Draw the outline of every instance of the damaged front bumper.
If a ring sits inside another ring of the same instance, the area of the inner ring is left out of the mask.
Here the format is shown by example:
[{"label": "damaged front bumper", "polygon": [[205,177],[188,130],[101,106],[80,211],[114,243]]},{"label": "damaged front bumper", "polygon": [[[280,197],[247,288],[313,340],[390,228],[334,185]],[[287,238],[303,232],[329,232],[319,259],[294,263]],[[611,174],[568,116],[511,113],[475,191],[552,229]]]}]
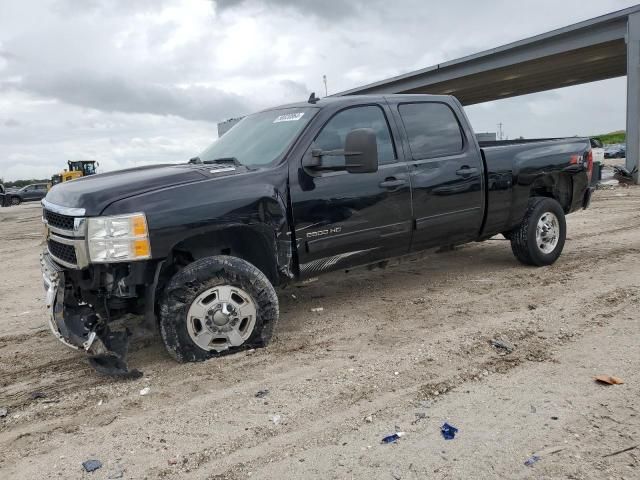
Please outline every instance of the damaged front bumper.
[{"label": "damaged front bumper", "polygon": [[86,303],[68,302],[66,297],[67,287],[65,270],[52,260],[49,253],[45,251],[41,256],[41,267],[46,298],[45,300],[49,316],[48,320],[50,328],[55,337],[70,348],[85,350],[89,356],[89,363],[99,372],[108,375],[130,377],[138,377],[143,374],[137,370],[128,370],[126,359],[130,334],[127,330],[114,332],[98,314],[93,306]]}]

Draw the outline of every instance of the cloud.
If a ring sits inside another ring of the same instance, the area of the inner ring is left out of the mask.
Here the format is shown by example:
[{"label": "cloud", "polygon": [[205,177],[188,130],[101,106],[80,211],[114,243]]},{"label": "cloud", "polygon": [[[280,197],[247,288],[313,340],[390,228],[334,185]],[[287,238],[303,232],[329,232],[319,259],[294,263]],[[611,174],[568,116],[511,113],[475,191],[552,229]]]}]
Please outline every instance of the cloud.
[{"label": "cloud", "polygon": [[[9,178],[37,172],[56,172],[69,158],[97,158],[106,170],[153,161],[181,161],[197,153],[215,137],[215,122],[278,104],[305,100],[311,91],[324,94],[323,75],[327,75],[330,94],[486,49],[634,4],[634,0],[602,0],[597,2],[542,0],[485,3],[454,0],[445,3],[404,0],[389,2],[381,0],[152,0],[23,0],[0,2],[0,174]],[[562,135],[624,128],[624,80],[618,80],[571,88],[473,107],[468,111],[480,130],[493,130],[501,120],[510,136]]]},{"label": "cloud", "polygon": [[268,2],[257,0],[213,0],[222,11],[246,6],[254,7],[261,6],[271,9],[283,9],[295,12],[303,16],[315,16],[327,19],[336,20],[346,20],[351,18],[361,9],[366,5],[375,8],[382,0],[353,0],[349,1],[339,0],[269,0]]},{"label": "cloud", "polygon": [[4,121],[4,126],[7,127],[11,128],[12,127],[17,127],[21,126],[21,122],[18,121],[18,120],[11,118],[8,119]]},{"label": "cloud", "polygon": [[114,75],[108,76],[89,71],[63,73],[53,77],[33,76],[26,77],[13,87],[23,91],[58,100],[69,104],[92,108],[106,112],[148,113],[159,115],[175,115],[186,119],[216,121],[238,114],[238,112],[247,113],[251,111],[250,105],[240,96],[222,91],[214,87],[204,86],[191,86],[183,88],[173,85],[143,82]]}]

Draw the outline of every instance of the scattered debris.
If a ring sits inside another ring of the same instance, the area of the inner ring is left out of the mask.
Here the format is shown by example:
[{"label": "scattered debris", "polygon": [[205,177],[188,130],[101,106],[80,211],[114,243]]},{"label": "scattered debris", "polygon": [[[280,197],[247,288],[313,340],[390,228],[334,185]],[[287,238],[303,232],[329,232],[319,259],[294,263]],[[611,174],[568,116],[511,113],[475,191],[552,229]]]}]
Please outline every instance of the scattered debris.
[{"label": "scattered debris", "polygon": [[255,353],[255,349],[251,348],[253,349],[246,350],[248,351],[246,352],[248,356],[249,355]]},{"label": "scattered debris", "polygon": [[532,311],[532,310],[536,310],[537,309],[537,305],[533,304],[529,304],[528,307],[528,309]]},{"label": "scattered debris", "polygon": [[92,472],[99,469],[103,466],[100,460],[92,459],[92,460],[88,460],[82,463],[82,465],[86,472]]},{"label": "scattered debris", "polygon": [[619,454],[627,452],[635,449],[639,447],[640,447],[640,444],[637,444],[632,446],[616,451],[609,454],[603,455],[603,458],[608,457],[614,456]]},{"label": "scattered debris", "polygon": [[427,414],[424,412],[416,412],[415,414],[415,418],[416,417],[414,421],[412,421],[412,425],[414,425],[423,420],[427,418]]},{"label": "scattered debris", "polygon": [[107,478],[110,480],[114,480],[119,479],[124,477],[125,472],[123,468],[118,468],[109,474]]},{"label": "scattered debris", "polygon": [[396,432],[396,433],[386,436],[382,439],[381,443],[386,444],[394,443],[398,440],[405,435],[405,432]]},{"label": "scattered debris", "polygon": [[531,467],[532,466],[541,459],[541,457],[536,455],[533,455],[524,462],[524,465]]},{"label": "scattered debris", "polygon": [[4,407],[0,408],[0,418],[3,418],[7,416],[8,414],[8,409]]},{"label": "scattered debris", "polygon": [[297,300],[297,296],[296,295],[292,293],[291,296],[294,300]]},{"label": "scattered debris", "polygon": [[620,182],[629,183],[633,183],[633,177],[636,172],[637,174],[637,167],[634,167],[630,172],[626,167],[622,166],[614,166],[614,178]]},{"label": "scattered debris", "polygon": [[368,423],[372,423],[373,421],[373,417],[372,415],[368,415],[363,419]]},{"label": "scattered debris", "polygon": [[394,373],[395,376],[398,376],[399,374],[398,370],[397,372],[396,370]]},{"label": "scattered debris", "polygon": [[597,382],[606,384],[611,385],[615,385],[624,384],[624,381],[618,377],[606,375],[599,375],[593,378]]},{"label": "scattered debris", "polygon": [[325,309],[322,307],[314,307],[316,308],[311,308],[311,312],[313,312],[318,313],[323,311]]},{"label": "scattered debris", "polygon": [[97,404],[97,406],[102,406],[103,404],[103,399],[100,399]]},{"label": "scattered debris", "polygon": [[450,440],[454,439],[457,432],[458,432],[458,428],[455,427],[445,422],[441,427],[441,431],[442,435],[445,440]]},{"label": "scattered debris", "polygon": [[530,405],[530,409],[531,413],[536,413],[537,411],[536,407],[534,405]]},{"label": "scattered debris", "polygon": [[515,348],[515,347],[512,343],[505,339],[501,338],[493,338],[495,339],[491,339],[490,343],[493,347],[504,350],[508,353],[514,352]]},{"label": "scattered debris", "polygon": [[565,449],[565,447],[563,446],[552,446],[554,447],[549,447],[540,451],[535,453],[535,455],[541,458],[549,455],[557,453]]},{"label": "scattered debris", "polygon": [[150,387],[145,387],[138,393],[142,396],[145,396],[149,394],[150,392]]},{"label": "scattered debris", "polygon": [[551,416],[550,418],[553,420],[559,420],[559,417],[557,416]]},{"label": "scattered debris", "polygon": [[264,390],[259,390],[255,395],[256,398],[262,398],[266,397],[269,393],[269,390],[267,389],[262,389]]},{"label": "scattered debris", "polygon": [[278,425],[280,423],[281,419],[281,415],[277,414],[272,416],[271,417],[271,421],[276,425]]},{"label": "scattered debris", "polygon": [[44,398],[48,397],[47,396],[44,392],[39,391],[35,391],[30,394],[30,398],[33,400]]},{"label": "scattered debris", "polygon": [[178,462],[179,461],[175,458],[170,458],[168,461],[168,465],[176,465]]}]

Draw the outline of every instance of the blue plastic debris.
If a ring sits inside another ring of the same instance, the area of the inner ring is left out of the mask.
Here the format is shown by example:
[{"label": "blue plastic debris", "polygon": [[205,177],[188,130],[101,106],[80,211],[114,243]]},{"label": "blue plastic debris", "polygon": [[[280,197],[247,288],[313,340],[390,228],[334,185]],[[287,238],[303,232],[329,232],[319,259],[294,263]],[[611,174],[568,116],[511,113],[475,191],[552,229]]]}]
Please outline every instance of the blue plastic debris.
[{"label": "blue plastic debris", "polygon": [[527,466],[532,466],[538,461],[542,458],[541,457],[534,455],[532,456],[523,463]]},{"label": "blue plastic debris", "polygon": [[393,443],[394,443],[403,436],[405,435],[405,432],[397,432],[393,434],[386,436],[382,439],[382,443],[386,444]]},{"label": "blue plastic debris", "polygon": [[449,440],[454,439],[455,435],[458,431],[459,430],[455,427],[445,422],[441,427],[441,431],[442,435],[445,440]]},{"label": "blue plastic debris", "polygon": [[84,462],[83,461],[82,465],[87,472],[92,472],[102,467],[102,463],[98,460],[88,460]]}]

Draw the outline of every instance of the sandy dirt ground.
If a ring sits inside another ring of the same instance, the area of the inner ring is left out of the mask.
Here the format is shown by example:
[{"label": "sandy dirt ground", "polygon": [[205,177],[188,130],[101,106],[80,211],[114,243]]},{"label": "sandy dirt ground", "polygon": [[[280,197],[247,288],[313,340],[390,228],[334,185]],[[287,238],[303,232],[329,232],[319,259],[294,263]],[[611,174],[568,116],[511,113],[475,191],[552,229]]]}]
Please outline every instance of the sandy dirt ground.
[{"label": "sandy dirt ground", "polygon": [[[516,263],[507,241],[496,239],[375,271],[330,274],[310,284],[280,291],[282,313],[275,340],[268,348],[196,364],[177,364],[168,357],[158,338],[134,346],[130,364],[144,371],[144,377],[133,382],[100,377],[88,366],[83,355],[60,344],[47,329],[38,257],[42,246],[38,204],[0,209],[0,405],[9,411],[0,421],[0,479],[78,478],[193,479],[303,478],[342,479],[470,479],[495,478],[640,479],[640,447],[615,454],[640,442],[640,187],[597,190],[591,209],[568,216],[568,238],[562,258],[552,267],[532,268]],[[624,385],[606,386],[593,382],[596,374],[612,374],[623,378]],[[460,429],[454,440],[443,440],[439,428],[446,421]],[[83,472],[82,461],[98,458],[104,466],[91,474]],[[515,348],[510,354],[489,344],[496,337],[511,342]],[[394,444],[381,444],[381,438],[399,430],[407,434]],[[524,462],[534,454],[540,458],[530,467]]]}]

